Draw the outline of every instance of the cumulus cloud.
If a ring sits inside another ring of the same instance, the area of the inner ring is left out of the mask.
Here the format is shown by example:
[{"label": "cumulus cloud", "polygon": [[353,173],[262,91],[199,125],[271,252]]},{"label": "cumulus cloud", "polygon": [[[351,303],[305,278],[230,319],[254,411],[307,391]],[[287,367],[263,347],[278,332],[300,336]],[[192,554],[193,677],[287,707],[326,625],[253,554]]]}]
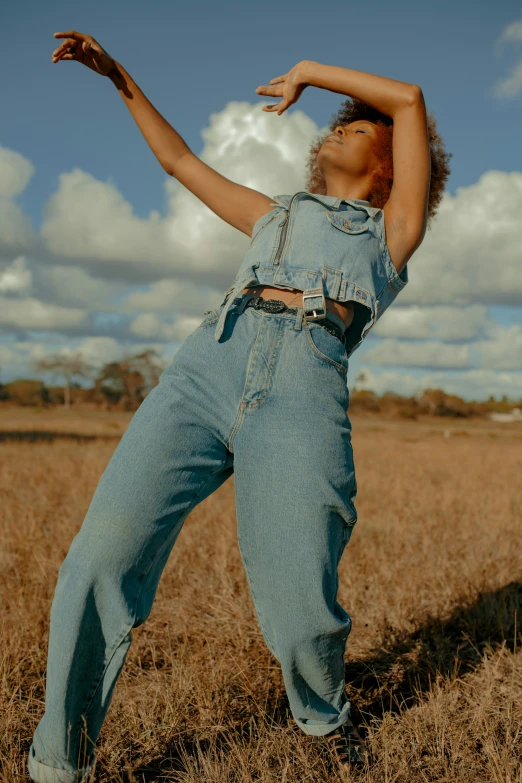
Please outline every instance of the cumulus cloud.
[{"label": "cumulus cloud", "polygon": [[193,283],[166,278],[150,285],[147,290],[129,293],[122,305],[122,312],[131,312],[144,311],[162,313],[179,314],[184,313],[191,314],[198,313],[202,314],[218,305],[222,298],[222,292],[213,290],[205,290]]},{"label": "cumulus cloud", "polygon": [[482,175],[476,184],[456,189],[456,196],[445,193],[436,218],[419,248],[408,262],[410,281],[397,301],[403,304],[466,305],[478,303],[489,305],[519,305],[522,300],[522,276],[520,272],[520,249],[522,245],[522,173],[491,170]]},{"label": "cumulus cloud", "polygon": [[[104,357],[135,340],[141,347],[151,341],[173,348],[199,324],[205,311],[215,307],[233,278],[250,239],[219,218],[175,178],[165,176],[166,214],[151,210],[147,218],[139,218],[111,180],[103,182],[77,167],[60,175],[57,189],[45,205],[41,233],[35,237],[30,222],[15,202],[34,174],[32,163],[17,153],[0,147],[0,261],[0,325],[4,332],[30,330],[68,334],[70,346],[83,334],[91,341],[89,350]],[[486,378],[493,369],[506,380],[522,368],[519,328],[498,326],[487,313],[489,304],[521,305],[520,248],[522,244],[522,172],[487,171],[475,184],[457,189],[455,197],[446,192],[432,227],[409,263],[410,283],[372,331],[372,339],[360,354],[363,361],[373,366],[434,367],[453,379],[458,368],[461,377],[471,379],[472,366]],[[277,118],[261,110],[264,103],[232,102],[211,116],[202,134],[204,146],[199,158],[227,178],[272,196],[305,188],[305,166],[311,141],[324,130],[298,109]],[[24,351],[3,346],[14,366]],[[505,41],[519,41],[517,26],[504,30]],[[414,378],[404,370],[397,371],[402,378]]]},{"label": "cumulus cloud", "polygon": [[52,301],[63,306],[87,308],[91,310],[115,311],[120,309],[114,299],[128,291],[128,284],[105,280],[95,277],[80,267],[64,265],[54,265],[50,267],[39,267],[38,272],[38,296],[48,301]]},{"label": "cumulus cloud", "polygon": [[31,287],[32,279],[32,275],[31,270],[27,268],[24,256],[18,256],[12,263],[0,271],[0,293],[13,293],[18,294],[26,291]]},{"label": "cumulus cloud", "polygon": [[[41,234],[46,250],[58,257],[95,270],[98,275],[105,277],[124,277],[128,281],[143,282],[168,277],[207,283],[224,289],[236,271],[250,242],[247,236],[226,223],[174,178],[166,179],[167,214],[164,219],[154,210],[146,220],[134,215],[132,208],[111,182],[100,182],[91,175],[76,168],[60,176],[58,191],[47,201]],[[206,144],[199,158],[227,178],[271,195],[303,187],[306,157],[312,139],[318,131],[317,125],[301,111],[283,115],[277,122],[257,104],[232,101],[220,112],[211,115],[209,127],[201,132]]]},{"label": "cumulus cloud", "polygon": [[495,324],[490,331],[490,339],[478,341],[475,346],[479,356],[479,366],[493,370],[522,370],[522,328],[518,323],[505,327]]},{"label": "cumulus cloud", "polygon": [[[493,88],[492,93],[494,97],[503,98],[514,98],[522,92],[522,59],[518,59],[510,68],[507,76],[497,81]],[[522,20],[516,20],[506,25],[498,38],[496,43],[498,51],[507,44],[513,44],[520,45],[522,42]]]},{"label": "cumulus cloud", "polygon": [[45,304],[33,298],[15,299],[0,296],[0,326],[13,327],[17,330],[21,329],[32,330],[61,330],[65,328],[79,325],[86,320],[88,315],[87,311],[79,308],[66,308]]},{"label": "cumulus cloud", "polygon": [[35,239],[30,218],[24,214],[21,208],[16,204],[15,200],[26,188],[34,172],[34,167],[25,157],[14,151],[0,146],[0,258],[10,258],[14,255],[25,251],[32,247]]},{"label": "cumulus cloud", "polygon": [[491,395],[497,398],[506,395],[512,399],[522,399],[522,373],[500,372],[491,370],[473,369],[461,372],[447,372],[437,371],[421,375],[421,376],[397,370],[386,370],[378,373],[372,368],[363,364],[361,370],[364,374],[365,379],[363,384],[358,384],[358,388],[362,387],[371,390],[380,395],[387,391],[391,391],[404,396],[419,396],[425,389],[434,388],[442,389],[448,393],[457,395],[466,400],[485,400]]},{"label": "cumulus cloud", "polygon": [[130,332],[144,339],[154,339],[162,341],[166,341],[183,340],[202,322],[203,316],[197,318],[193,317],[180,318],[173,322],[167,322],[159,317],[154,313],[142,313],[131,323],[129,328]]},{"label": "cumulus cloud", "polygon": [[364,353],[364,361],[369,364],[398,366],[409,367],[413,366],[430,368],[435,367],[449,369],[468,367],[473,366],[473,359],[469,345],[454,345],[436,341],[414,343],[391,339],[384,339]]},{"label": "cumulus cloud", "polygon": [[453,344],[440,340],[418,341],[388,338],[381,340],[363,353],[363,362],[373,365],[379,365],[411,367],[459,369],[473,367],[495,370],[503,370],[522,371],[522,327],[518,324],[502,326],[487,318],[484,337],[464,344]]},{"label": "cumulus cloud", "polygon": [[402,307],[398,306],[389,308],[372,329],[373,336],[394,338],[417,339],[435,339],[447,341],[459,341],[470,340],[484,334],[494,326],[494,322],[488,314],[487,307],[483,305],[473,305],[461,307],[442,306],[423,306],[413,305],[409,307]]}]

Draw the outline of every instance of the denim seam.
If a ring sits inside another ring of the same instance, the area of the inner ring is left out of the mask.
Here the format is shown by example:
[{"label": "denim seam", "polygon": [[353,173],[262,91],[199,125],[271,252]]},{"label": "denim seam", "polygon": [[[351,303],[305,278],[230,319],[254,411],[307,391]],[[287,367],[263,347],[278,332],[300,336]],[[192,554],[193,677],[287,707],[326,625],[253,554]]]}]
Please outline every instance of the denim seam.
[{"label": "denim seam", "polygon": [[248,382],[251,365],[261,330],[261,327],[263,322],[261,319],[258,329],[255,340],[250,352],[248,364],[245,377],[245,381],[236,417],[236,419],[226,445],[229,451],[233,452],[233,440],[235,437],[244,418],[246,408],[246,404],[243,399],[245,394]]},{"label": "denim seam", "polygon": [[[262,232],[278,215],[279,214],[275,211],[279,208],[275,207],[274,210],[270,210],[275,212],[275,214],[256,232],[255,236],[251,238],[250,248],[253,246],[259,236]],[[270,213],[266,213],[264,214],[268,214]]]},{"label": "denim seam", "polygon": [[347,375],[348,368],[340,364],[334,360],[322,353],[315,345],[312,339],[309,326],[304,329],[306,337],[307,342],[310,346],[314,354],[320,359],[326,362],[331,365],[340,372],[343,376]]}]

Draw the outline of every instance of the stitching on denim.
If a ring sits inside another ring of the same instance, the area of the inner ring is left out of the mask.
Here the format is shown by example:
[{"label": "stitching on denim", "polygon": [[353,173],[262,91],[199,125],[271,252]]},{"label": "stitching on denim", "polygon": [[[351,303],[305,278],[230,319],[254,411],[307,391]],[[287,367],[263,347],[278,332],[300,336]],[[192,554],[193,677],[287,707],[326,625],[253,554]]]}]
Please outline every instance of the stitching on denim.
[{"label": "stitching on denim", "polygon": [[[340,371],[343,376],[346,376],[348,368],[340,364],[334,360],[322,353],[315,345],[312,338],[310,328],[307,324],[304,330],[306,335],[307,342],[310,346],[314,353],[320,359],[326,362],[331,365],[336,369]],[[305,320],[303,323],[307,323]]]},{"label": "stitching on denim", "polygon": [[226,444],[227,448],[232,452],[232,439],[236,436],[239,426],[243,419],[246,406],[243,399],[245,394],[249,378],[252,361],[260,334],[263,321],[261,318],[260,322],[254,343],[251,349],[248,363],[245,378],[245,382],[241,396],[235,422],[233,426],[232,431]]},{"label": "stitching on denim", "polygon": [[[261,227],[251,239],[250,248],[253,246],[259,236],[262,232],[278,215],[278,206],[272,210],[276,213]],[[266,215],[271,213],[265,213]]]}]

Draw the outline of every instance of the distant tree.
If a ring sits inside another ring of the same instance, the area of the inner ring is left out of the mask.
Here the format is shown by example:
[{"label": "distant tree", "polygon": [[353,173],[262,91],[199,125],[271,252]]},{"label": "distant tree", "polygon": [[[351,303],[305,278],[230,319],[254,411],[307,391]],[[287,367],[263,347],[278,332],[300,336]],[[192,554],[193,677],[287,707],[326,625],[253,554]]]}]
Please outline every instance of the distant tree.
[{"label": "distant tree", "polygon": [[41,380],[20,378],[9,382],[5,386],[6,399],[17,405],[38,406],[49,402],[49,394],[45,385]]},{"label": "distant tree", "polygon": [[157,384],[160,376],[165,366],[165,360],[159,355],[155,349],[148,349],[123,361],[127,363],[129,371],[139,372],[142,376],[144,380],[145,390],[148,394]]},{"label": "distant tree", "polygon": [[154,349],[148,349],[142,353],[125,358],[121,361],[109,363],[103,367],[95,382],[95,389],[100,392],[106,397],[109,407],[115,404],[128,409],[136,409],[140,405],[144,398],[158,382],[159,378],[164,367],[164,361]]},{"label": "distant tree", "polygon": [[95,370],[94,366],[88,363],[80,352],[68,355],[66,354],[58,354],[50,355],[37,361],[35,367],[36,371],[41,372],[45,372],[49,371],[55,374],[63,376],[65,381],[64,388],[64,407],[70,408],[70,395],[71,379],[75,376],[90,378]]},{"label": "distant tree", "polygon": [[356,377],[354,382],[353,391],[358,391],[363,390],[368,380],[368,376],[364,371],[360,371]]}]

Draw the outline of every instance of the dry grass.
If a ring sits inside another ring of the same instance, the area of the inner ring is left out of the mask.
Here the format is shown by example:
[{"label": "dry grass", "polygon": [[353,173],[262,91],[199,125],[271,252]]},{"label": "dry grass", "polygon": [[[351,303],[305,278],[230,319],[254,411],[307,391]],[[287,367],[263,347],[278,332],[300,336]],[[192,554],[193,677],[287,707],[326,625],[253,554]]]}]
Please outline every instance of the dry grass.
[{"label": "dry grass", "polygon": [[[392,422],[352,416],[358,485],[359,520],[340,566],[340,602],[354,618],[346,654],[347,688],[376,759],[369,774],[353,774],[353,780],[377,783],[520,783],[522,779],[522,657],[519,628],[522,591],[520,534],[522,449],[521,428],[444,421]],[[186,522],[163,575],[150,619],[134,633],[134,640],[98,743],[96,781],[178,781],[182,783],[320,783],[338,780],[328,757],[320,755],[291,719],[278,664],[266,648],[257,623],[237,545],[232,479],[196,508]],[[26,779],[26,755],[34,729],[43,711],[49,612],[58,571],[117,441],[57,439],[49,443],[0,442],[2,535],[0,613],[2,628],[0,746],[1,779],[7,783]],[[106,434],[123,429],[131,414],[82,416],[53,411],[33,415],[22,411],[19,422],[0,420],[0,430],[26,429]]]}]

